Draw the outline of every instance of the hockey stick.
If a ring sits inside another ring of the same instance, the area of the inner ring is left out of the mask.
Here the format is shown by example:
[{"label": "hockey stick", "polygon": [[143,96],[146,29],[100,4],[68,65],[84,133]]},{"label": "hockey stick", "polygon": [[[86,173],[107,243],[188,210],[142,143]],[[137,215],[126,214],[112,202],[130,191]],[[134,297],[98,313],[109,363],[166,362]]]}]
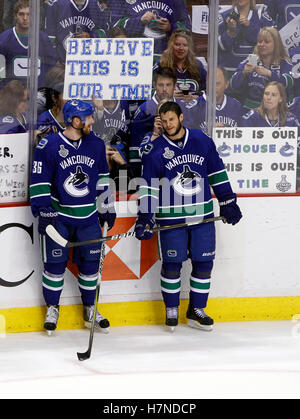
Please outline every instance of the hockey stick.
[{"label": "hockey stick", "polygon": [[[136,235],[135,231],[118,234],[109,236],[105,236],[101,238],[78,242],[72,242],[67,240],[58,233],[54,226],[50,224],[46,228],[46,232],[50,238],[61,246],[69,248],[93,244],[93,243],[104,242],[110,240],[121,239],[119,238],[135,237]],[[204,219],[200,222],[198,221],[182,223],[171,225],[156,227],[149,229],[144,230],[147,232],[156,232],[185,227],[193,226],[221,220],[226,222],[226,217],[218,216]]]},{"label": "hockey stick", "polygon": [[[94,304],[94,309],[92,321],[90,330],[89,343],[87,351],[82,353],[77,352],[77,356],[79,361],[83,361],[89,359],[91,355],[91,353],[93,341],[95,322],[96,313],[98,304],[100,290],[100,286],[101,280],[104,261],[105,255],[105,245],[103,241],[101,248],[101,251],[99,265],[98,275],[98,279]],[[107,223],[105,223],[103,232],[106,236],[107,232]]]}]

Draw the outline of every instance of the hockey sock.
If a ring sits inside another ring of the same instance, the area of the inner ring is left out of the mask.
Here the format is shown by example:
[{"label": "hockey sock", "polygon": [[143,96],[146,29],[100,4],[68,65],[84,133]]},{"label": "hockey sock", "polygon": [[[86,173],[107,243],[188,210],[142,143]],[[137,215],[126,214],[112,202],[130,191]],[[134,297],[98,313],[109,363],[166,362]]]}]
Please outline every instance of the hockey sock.
[{"label": "hockey sock", "polygon": [[164,302],[166,307],[178,307],[180,299],[180,292],[181,286],[180,273],[182,265],[181,263],[169,263],[163,262],[162,266],[161,275],[161,289]]},{"label": "hockey sock", "polygon": [[66,264],[64,263],[50,264],[52,263],[44,263],[44,270],[42,278],[42,282],[43,292],[44,299],[47,305],[59,305],[60,296],[63,288],[64,282],[64,275]]},{"label": "hockey sock", "polygon": [[90,306],[94,304],[98,279],[98,275],[99,261],[85,261],[78,266],[79,270],[78,279],[78,284],[81,295],[83,305]]},{"label": "hockey sock", "polygon": [[200,262],[192,261],[192,271],[190,281],[190,301],[193,307],[202,308],[206,307],[210,288],[210,283],[211,273],[213,266],[213,261]]}]

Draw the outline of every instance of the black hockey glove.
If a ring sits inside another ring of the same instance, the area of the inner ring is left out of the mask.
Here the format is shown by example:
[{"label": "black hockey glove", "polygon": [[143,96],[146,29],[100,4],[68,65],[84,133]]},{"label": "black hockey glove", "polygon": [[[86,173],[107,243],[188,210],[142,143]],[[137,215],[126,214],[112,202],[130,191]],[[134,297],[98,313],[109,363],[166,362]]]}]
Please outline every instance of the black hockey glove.
[{"label": "black hockey glove", "polygon": [[101,203],[100,208],[98,213],[98,217],[101,227],[103,227],[105,222],[107,222],[108,228],[109,231],[113,226],[115,222],[116,216],[116,214],[113,201],[112,203],[107,204]]},{"label": "black hockey glove", "polygon": [[219,201],[220,209],[220,216],[226,217],[225,218],[227,223],[234,225],[238,223],[242,217],[242,214],[239,207],[236,202],[236,194],[231,195],[233,196],[227,198],[226,197],[224,201]]},{"label": "black hockey glove", "polygon": [[51,207],[43,207],[39,209],[39,213],[38,230],[39,233],[45,235],[46,233],[46,227],[51,224],[55,227],[58,219],[58,212]]},{"label": "black hockey glove", "polygon": [[153,237],[153,233],[145,230],[150,229],[154,226],[155,223],[154,223],[153,219],[149,219],[149,216],[145,215],[139,215],[136,221],[135,229],[136,237],[139,240],[148,240],[152,238]]}]

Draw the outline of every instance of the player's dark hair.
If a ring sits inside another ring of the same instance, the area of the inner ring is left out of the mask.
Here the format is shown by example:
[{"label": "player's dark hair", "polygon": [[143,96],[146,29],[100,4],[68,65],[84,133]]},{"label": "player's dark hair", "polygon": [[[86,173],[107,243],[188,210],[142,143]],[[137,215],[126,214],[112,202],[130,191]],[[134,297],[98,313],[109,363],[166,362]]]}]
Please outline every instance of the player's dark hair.
[{"label": "player's dark hair", "polygon": [[174,84],[174,86],[177,82],[177,78],[175,73],[171,68],[167,67],[159,67],[158,69],[154,71],[153,78],[153,83],[155,84],[157,81],[158,77],[169,78],[173,80]]},{"label": "player's dark hair", "polygon": [[29,0],[19,0],[15,3],[14,8],[14,15],[15,15],[20,11],[18,10],[22,9],[30,7],[29,2]]},{"label": "player's dark hair", "polygon": [[166,113],[170,111],[173,112],[175,112],[178,118],[179,118],[182,113],[181,106],[180,108],[179,104],[173,101],[169,101],[162,104],[159,109],[159,115],[165,114]]}]

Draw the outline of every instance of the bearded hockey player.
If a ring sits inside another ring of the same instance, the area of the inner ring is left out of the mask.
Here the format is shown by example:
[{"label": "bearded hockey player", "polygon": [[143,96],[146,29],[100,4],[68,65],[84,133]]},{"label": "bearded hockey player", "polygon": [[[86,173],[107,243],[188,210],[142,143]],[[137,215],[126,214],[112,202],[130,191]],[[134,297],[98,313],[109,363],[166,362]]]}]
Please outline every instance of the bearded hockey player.
[{"label": "bearded hockey player", "polygon": [[[212,187],[220,206],[220,215],[225,217],[227,223],[234,225],[239,221],[242,215],[233,192],[223,163],[216,150],[214,142],[200,130],[183,128],[182,124],[183,116],[180,106],[174,102],[166,102],[160,107],[159,112],[162,122],[164,133],[149,145],[142,153],[142,175],[144,183],[139,189],[139,210],[135,228],[136,236],[139,240],[150,239],[153,234],[145,230],[154,225],[154,213],[157,225],[167,225],[198,220],[213,217],[213,203],[210,187]],[[159,238],[162,261],[161,278],[161,290],[166,309],[166,325],[173,329],[178,323],[178,308],[180,300],[180,272],[184,261],[190,258],[192,263],[192,270],[190,280],[190,299],[188,309],[186,314],[189,326],[208,330],[212,330],[213,320],[204,312],[209,294],[211,273],[215,256],[215,226],[212,222],[184,228],[173,229],[160,232]]]},{"label": "bearded hockey player", "polygon": [[[113,226],[116,216],[109,186],[109,171],[107,163],[104,142],[91,131],[93,120],[94,107],[88,103],[78,100],[67,101],[64,106],[63,111],[66,127],[65,131],[50,135],[42,139],[35,149],[32,168],[30,187],[30,195],[31,207],[33,215],[38,218],[38,229],[40,236],[44,269],[42,282],[44,299],[48,307],[44,327],[48,332],[56,329],[59,312],[59,302],[64,282],[64,275],[68,258],[68,249],[60,246],[50,239],[46,233],[46,227],[51,223],[61,235],[68,239],[75,239],[79,241],[101,238],[102,234],[100,226],[107,222],[109,230]],[[84,319],[86,326],[90,326],[94,311],[94,304],[97,282],[101,245],[99,243],[92,245],[88,245],[77,248],[73,255],[73,262],[77,264],[79,270],[78,283],[82,298]],[[102,329],[108,329],[109,321],[103,317],[100,313],[96,312],[96,325]],[[97,208],[97,199],[100,203]]]}]

